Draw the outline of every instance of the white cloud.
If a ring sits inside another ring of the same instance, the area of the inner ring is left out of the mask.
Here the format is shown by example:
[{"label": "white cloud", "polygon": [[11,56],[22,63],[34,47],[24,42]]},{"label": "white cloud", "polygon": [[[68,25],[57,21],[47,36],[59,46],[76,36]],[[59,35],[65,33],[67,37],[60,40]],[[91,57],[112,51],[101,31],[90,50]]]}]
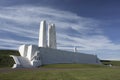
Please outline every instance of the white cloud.
[{"label": "white cloud", "polygon": [[[3,33],[4,31],[4,34],[0,36],[1,37],[0,42],[0,48],[8,48],[10,47],[6,47],[11,45],[12,49],[15,48],[21,44],[26,44],[24,43],[31,44],[37,44],[38,35],[39,27],[39,21],[43,20],[47,20],[48,23],[54,23],[56,24],[57,32],[57,37],[58,47],[61,48],[71,49],[74,47],[72,46],[77,46],[79,51],[80,50],[86,51],[89,50],[120,50],[120,44],[116,44],[111,41],[108,37],[103,35],[102,32],[102,30],[99,25],[100,23],[100,21],[88,18],[86,18],[82,17],[70,12],[57,10],[55,9],[48,8],[42,7],[36,7],[28,6],[30,7],[24,6],[15,6],[13,7],[8,7],[0,8],[0,33]],[[3,37],[6,32],[7,35],[8,31],[9,33],[13,33],[12,35],[16,34],[18,36],[16,37],[10,37],[10,34],[8,34],[5,38]],[[32,40],[28,40],[28,42],[27,43],[25,39],[22,40],[18,38],[21,36],[32,39]],[[34,38],[36,40],[33,40]],[[5,46],[2,46],[3,45]]]}]

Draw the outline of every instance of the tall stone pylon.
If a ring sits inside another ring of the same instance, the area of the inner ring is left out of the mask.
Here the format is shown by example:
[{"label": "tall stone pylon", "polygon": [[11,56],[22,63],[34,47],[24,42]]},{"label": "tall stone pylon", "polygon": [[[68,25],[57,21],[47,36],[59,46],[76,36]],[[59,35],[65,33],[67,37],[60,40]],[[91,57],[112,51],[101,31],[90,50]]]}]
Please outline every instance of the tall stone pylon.
[{"label": "tall stone pylon", "polygon": [[46,33],[46,21],[44,20],[45,21],[41,21],[40,25],[39,36],[39,40],[38,47],[47,47],[47,41],[46,36],[47,38]]},{"label": "tall stone pylon", "polygon": [[56,35],[55,24],[49,24],[48,27],[48,47],[51,48],[56,49]]}]

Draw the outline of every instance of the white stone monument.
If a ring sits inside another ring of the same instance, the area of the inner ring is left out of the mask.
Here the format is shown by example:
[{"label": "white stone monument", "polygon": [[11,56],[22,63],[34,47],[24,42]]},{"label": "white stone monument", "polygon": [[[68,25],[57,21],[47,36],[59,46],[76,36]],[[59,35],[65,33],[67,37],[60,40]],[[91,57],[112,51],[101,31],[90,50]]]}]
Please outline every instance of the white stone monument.
[{"label": "white stone monument", "polygon": [[[48,27],[48,32],[46,30],[46,21],[41,21],[40,26],[39,37],[38,46],[34,45],[25,45],[25,44],[20,46],[19,49],[20,56],[16,56],[12,55],[10,56],[14,58],[15,64],[14,63],[13,68],[27,68],[38,67],[42,65],[49,64],[66,63],[79,63],[100,64],[100,62],[98,58],[96,58],[98,57],[93,55],[87,54],[77,53],[75,47],[74,50],[75,52],[66,51],[60,50],[57,49],[56,44],[56,35],[55,24],[49,24]],[[48,37],[47,38],[47,33],[48,33]]]},{"label": "white stone monument", "polygon": [[48,29],[48,47],[51,48],[56,49],[56,37],[55,24],[49,24]]},{"label": "white stone monument", "polygon": [[38,47],[47,47],[47,40],[46,36],[47,38],[46,33],[46,21],[41,21],[40,26],[39,36],[39,40]]}]

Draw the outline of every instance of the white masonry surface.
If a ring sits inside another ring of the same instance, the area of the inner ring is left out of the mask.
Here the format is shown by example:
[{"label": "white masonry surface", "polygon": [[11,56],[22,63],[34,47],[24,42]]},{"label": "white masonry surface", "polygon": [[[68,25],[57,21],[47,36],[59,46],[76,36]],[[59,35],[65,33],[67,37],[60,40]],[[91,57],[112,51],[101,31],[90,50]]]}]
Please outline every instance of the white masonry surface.
[{"label": "white masonry surface", "polygon": [[38,67],[42,65],[49,64],[67,63],[76,63],[93,64],[101,64],[100,60],[98,59],[96,55],[87,54],[81,53],[77,53],[76,51],[76,47],[74,52],[59,50],[58,50],[56,46],[56,35],[55,24],[49,24],[48,27],[48,37],[47,39],[46,26],[46,21],[41,21],[40,25],[40,29],[39,36],[38,46],[34,45],[25,45],[25,44],[20,46],[19,48],[19,52],[21,56],[19,56],[9,55],[14,58],[15,64],[14,63],[13,68],[27,68]]},{"label": "white masonry surface", "polygon": [[55,25],[53,24],[49,24],[48,27],[48,47],[51,48],[56,49],[56,36]]},{"label": "white masonry surface", "polygon": [[47,40],[46,36],[47,38],[46,33],[46,21],[41,21],[40,26],[39,36],[39,40],[38,47],[47,47]]}]

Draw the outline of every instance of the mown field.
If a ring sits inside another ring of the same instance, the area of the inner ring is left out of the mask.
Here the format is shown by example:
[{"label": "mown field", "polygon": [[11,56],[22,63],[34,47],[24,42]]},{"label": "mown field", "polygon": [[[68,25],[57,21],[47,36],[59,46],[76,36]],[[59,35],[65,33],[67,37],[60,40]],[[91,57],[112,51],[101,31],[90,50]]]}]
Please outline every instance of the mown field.
[{"label": "mown field", "polygon": [[[81,68],[79,63],[79,68],[65,68],[71,66],[70,65],[69,63],[69,66],[66,65],[64,69],[63,66],[61,70],[61,68],[55,68],[56,64],[55,67],[53,64],[54,68],[46,68],[44,67],[36,69],[15,69],[8,71],[1,71],[0,76],[0,80],[120,80],[120,75],[119,77],[120,69],[120,68],[106,67],[102,67],[94,66],[93,64],[92,68],[90,64],[90,67],[83,67],[83,64]],[[76,66],[75,64],[74,66]],[[89,66],[88,64],[87,66]],[[62,64],[61,65],[62,67]]]},{"label": "mown field", "polygon": [[[11,65],[12,66],[14,62],[12,58],[9,57],[9,55],[19,55],[17,51],[5,50],[1,50],[0,53],[0,80],[120,80],[120,75],[119,77],[120,71],[120,62],[118,61],[102,61],[103,64],[106,64],[104,65],[99,65],[83,64],[57,64],[47,65],[43,65],[43,66],[39,68],[25,69],[11,69]],[[107,66],[110,64],[114,65],[111,67]]]}]

